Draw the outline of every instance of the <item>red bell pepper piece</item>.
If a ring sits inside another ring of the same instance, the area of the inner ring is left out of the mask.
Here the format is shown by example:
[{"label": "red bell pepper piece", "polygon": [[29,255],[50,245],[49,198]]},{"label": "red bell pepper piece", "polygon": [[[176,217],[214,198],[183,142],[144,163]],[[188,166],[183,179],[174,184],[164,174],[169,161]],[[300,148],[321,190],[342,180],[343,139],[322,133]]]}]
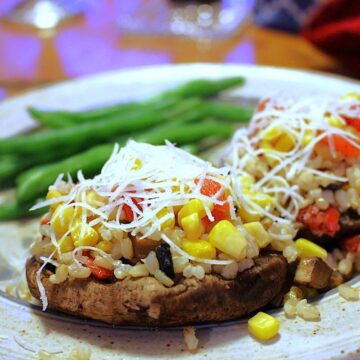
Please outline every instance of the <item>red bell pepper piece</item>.
[{"label": "red bell pepper piece", "polygon": [[270,100],[269,98],[266,98],[262,100],[258,105],[256,110],[258,111],[256,112],[261,112],[265,110],[266,107]]},{"label": "red bell pepper piece", "polygon": [[40,225],[48,225],[50,224],[50,220],[47,215],[44,215],[40,220]]},{"label": "red bell pepper piece", "polygon": [[[134,219],[134,213],[132,209],[129,205],[125,204],[123,206],[123,210],[125,213],[125,220],[128,222],[132,222]],[[135,198],[131,198],[131,199],[137,208],[142,211],[142,207],[140,204],[140,203],[142,199],[133,197]]]},{"label": "red bell pepper piece", "polygon": [[342,245],[342,249],[348,252],[351,252],[356,253],[360,245],[360,235],[355,235],[343,241]]},{"label": "red bell pepper piece", "polygon": [[[229,218],[229,209],[230,207],[228,202],[226,202],[226,196],[225,192],[223,192],[217,196],[217,199],[224,202],[222,205],[218,204],[214,205],[212,212],[211,212],[214,218],[214,221],[210,221],[210,220],[206,215],[202,220],[206,232],[209,232],[216,223],[222,220],[225,220]],[[201,194],[211,197],[219,193],[222,188],[222,185],[216,181],[211,179],[205,178],[200,190]],[[199,180],[195,178],[195,183],[198,184]]]},{"label": "red bell pepper piece", "polygon": [[226,220],[228,219],[228,215],[223,212],[218,210],[214,208],[212,212],[213,218],[214,216],[214,221],[210,221],[210,220],[206,215],[203,219],[202,217],[202,222],[205,228],[205,232],[209,233],[214,225],[218,222],[222,220]]},{"label": "red bell pepper piece", "polygon": [[[125,215],[125,221],[130,222],[132,222],[134,219],[134,214],[132,208],[127,204],[123,204],[122,209],[124,211]],[[140,203],[142,199],[140,198],[133,197],[131,199],[138,209],[142,211],[142,207],[140,204]],[[118,187],[118,185],[115,185],[112,189],[112,191],[115,191]],[[118,198],[120,198],[124,195],[120,195],[120,197]],[[134,192],[136,191],[132,191],[130,192]]]},{"label": "red bell pepper piece", "polygon": [[[206,195],[204,196],[212,197],[221,191],[222,187],[222,185],[216,181],[208,178],[205,178],[200,190],[201,194]],[[215,210],[215,214],[219,214],[220,212],[225,214],[228,215],[229,211],[229,203],[225,200],[228,200],[224,191],[219,195],[217,196],[217,200],[225,202],[222,205],[218,204],[214,205],[213,214],[215,218],[214,212]],[[195,178],[195,183],[198,184],[199,180]],[[215,219],[218,221],[220,220]]]},{"label": "red bell pepper piece", "polygon": [[354,118],[343,115],[340,116],[345,120],[345,121],[347,125],[351,126],[356,129],[356,131],[360,132],[360,118]]},{"label": "red bell pepper piece", "polygon": [[319,210],[315,205],[310,205],[300,210],[298,215],[297,220],[307,226],[312,232],[314,234],[318,236],[327,235],[332,237],[339,231],[340,227],[339,221],[340,217],[339,211],[335,207],[330,207],[326,210]]},{"label": "red bell pepper piece", "polygon": [[90,270],[93,275],[98,279],[107,279],[113,276],[113,272],[109,270],[99,266],[95,264],[93,259],[88,259],[85,264]]},{"label": "red bell pepper piece", "polygon": [[[335,134],[333,135],[332,136],[333,142],[336,152],[340,153],[347,157],[356,157],[360,155],[360,148],[355,147],[354,145],[350,143],[347,139],[340,135],[336,134]],[[329,145],[329,140],[326,136],[321,142],[327,145]],[[360,144],[360,138],[359,140],[359,146]]]}]

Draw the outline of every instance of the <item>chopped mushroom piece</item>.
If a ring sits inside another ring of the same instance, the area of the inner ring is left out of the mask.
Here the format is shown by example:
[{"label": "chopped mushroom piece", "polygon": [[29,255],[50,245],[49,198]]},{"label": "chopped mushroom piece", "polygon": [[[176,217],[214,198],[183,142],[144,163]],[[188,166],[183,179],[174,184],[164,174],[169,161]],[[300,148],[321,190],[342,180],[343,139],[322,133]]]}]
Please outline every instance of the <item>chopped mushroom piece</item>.
[{"label": "chopped mushroom piece", "polygon": [[144,258],[153,250],[159,245],[159,241],[152,240],[148,238],[142,238],[139,236],[135,236],[133,237],[132,238],[132,243],[134,251],[134,254],[137,259],[142,259]]},{"label": "chopped mushroom piece", "polygon": [[330,277],[328,286],[329,286],[330,289],[336,288],[344,282],[344,278],[342,274],[341,273],[337,271],[333,271],[333,272]]},{"label": "chopped mushroom piece", "polygon": [[322,289],[327,287],[333,270],[320,258],[305,258],[300,261],[295,274],[295,283],[303,285],[309,286],[316,289]]}]

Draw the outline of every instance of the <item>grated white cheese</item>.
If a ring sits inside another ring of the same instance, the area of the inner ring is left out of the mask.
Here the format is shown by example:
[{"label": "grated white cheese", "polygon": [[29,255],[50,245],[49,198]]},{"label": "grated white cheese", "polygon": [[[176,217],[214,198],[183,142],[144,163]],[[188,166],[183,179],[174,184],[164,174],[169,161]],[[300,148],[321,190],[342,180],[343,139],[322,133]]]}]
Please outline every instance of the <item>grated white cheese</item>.
[{"label": "grated white cheese", "polygon": [[[225,202],[217,199],[225,191],[231,195],[227,197],[230,203],[234,204],[234,194],[231,188],[231,179],[226,175],[230,172],[228,167],[216,168],[210,163],[202,160],[176,147],[168,142],[163,146],[155,146],[129,141],[126,146],[121,148],[116,144],[112,154],[98,175],[91,179],[86,179],[80,170],[77,175],[78,181],[75,185],[72,179],[68,180],[71,186],[67,187],[63,180],[63,175],[59,176],[52,188],[56,189],[61,186],[69,191],[63,191],[61,198],[46,200],[36,205],[33,209],[38,209],[62,201],[58,212],[60,222],[64,222],[64,210],[70,207],[80,208],[81,230],[80,235],[86,231],[87,218],[91,216],[91,226],[101,223],[103,227],[112,230],[120,230],[135,236],[139,234],[141,238],[151,237],[158,232],[162,223],[175,216],[171,213],[158,219],[157,214],[164,208],[179,206],[186,204],[190,199],[196,198],[202,200],[207,215],[210,221],[215,220],[210,210],[211,205],[223,205]],[[37,280],[44,311],[48,305],[45,290],[41,282],[41,273],[47,263],[57,264],[52,259],[56,251],[60,251],[58,240],[53,228],[50,226],[50,239],[56,250],[49,258],[43,258],[44,263],[37,273]],[[162,233],[163,240],[170,244],[172,248],[190,260],[213,264],[228,264],[232,261],[198,259],[190,256],[176,245],[170,238]],[[207,196],[201,193],[201,187],[206,179],[214,180],[222,186],[221,190],[212,196]],[[81,260],[80,250],[89,250],[96,251],[106,258],[112,257],[96,247],[82,246],[76,248],[73,252],[74,262],[81,266]],[[88,204],[87,197],[90,191],[94,191],[102,198],[106,200],[97,207],[94,203]],[[125,206],[132,211],[133,219],[125,222],[121,217]],[[63,236],[70,235],[70,229],[74,222],[74,217],[70,223],[69,229]],[[231,217],[236,218],[235,210],[231,208]],[[115,265],[120,265],[118,260]]]},{"label": "grated white cheese", "polygon": [[[307,165],[314,151],[315,146],[326,138],[331,152],[335,156],[335,148],[333,139],[334,135],[344,138],[350,144],[356,148],[360,149],[359,137],[346,128],[331,126],[328,119],[331,117],[343,123],[342,115],[360,118],[360,102],[354,98],[343,100],[336,99],[329,97],[315,97],[300,99],[285,97],[275,97],[262,102],[264,108],[255,113],[248,128],[239,129],[235,134],[230,144],[222,154],[225,163],[232,168],[232,186],[235,191],[234,203],[240,203],[246,210],[253,209],[277,222],[291,221],[295,219],[304,199],[299,194],[299,189],[291,185],[291,181],[297,177],[300,171],[305,169],[318,177],[339,182],[347,182],[348,178],[336,175],[324,169],[314,169]],[[276,216],[259,207],[250,199],[242,195],[242,186],[237,177],[244,173],[246,167],[264,154],[278,163],[268,171],[263,171],[254,185],[254,189],[276,197],[275,207],[280,215]],[[294,146],[290,151],[282,152],[275,149],[264,149],[260,147],[261,142],[268,131],[279,128],[290,135],[294,141]],[[306,145],[302,145],[305,138],[309,134],[313,137]]]},{"label": "grated white cheese", "polygon": [[44,311],[47,309],[48,305],[48,299],[46,293],[46,291],[42,283],[41,278],[41,274],[46,265],[50,263],[51,264],[53,263],[52,258],[55,254],[56,250],[52,252],[52,253],[48,258],[46,257],[40,257],[43,262],[43,263],[39,269],[36,274],[36,280],[38,287],[40,295],[40,300],[42,304],[42,310]]}]

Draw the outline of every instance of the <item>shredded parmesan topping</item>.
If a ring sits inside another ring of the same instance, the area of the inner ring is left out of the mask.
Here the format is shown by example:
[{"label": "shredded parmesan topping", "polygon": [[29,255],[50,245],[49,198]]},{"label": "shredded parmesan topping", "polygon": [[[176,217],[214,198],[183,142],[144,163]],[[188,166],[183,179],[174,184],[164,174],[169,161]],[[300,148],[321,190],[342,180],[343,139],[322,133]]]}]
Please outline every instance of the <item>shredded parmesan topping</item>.
[{"label": "shredded parmesan topping", "polygon": [[[211,220],[210,204],[224,204],[217,199],[218,193],[211,197],[201,194],[200,189],[205,178],[216,180],[222,187],[230,192],[230,179],[226,176],[229,170],[228,168],[216,168],[210,164],[168,143],[164,146],[155,146],[128,141],[128,145],[120,149],[117,144],[112,155],[103,168],[100,174],[92,179],[85,179],[80,171],[78,175],[78,183],[74,185],[69,194],[60,198],[48,200],[42,202],[33,207],[33,210],[53,204],[60,201],[64,202],[62,210],[74,206],[82,209],[82,221],[85,225],[88,212],[93,214],[95,218],[89,225],[93,226],[100,222],[109,229],[118,229],[130,233],[134,236],[140,233],[143,238],[150,236],[170,217],[163,216],[159,220],[156,216],[163,208],[183,205],[193,198],[203,200],[206,212]],[[95,206],[87,201],[87,193],[93,189],[98,195],[107,200],[100,206]],[[120,214],[125,205],[132,210],[134,217],[132,221],[127,223],[120,220]],[[58,179],[52,187],[55,189],[59,183]],[[196,184],[193,179],[199,179]]]},{"label": "shredded parmesan topping", "polygon": [[[335,157],[334,136],[339,136],[356,149],[360,149],[359,135],[353,129],[346,125],[344,117],[355,118],[360,118],[360,102],[358,98],[350,96],[340,100],[326,97],[305,99],[285,98],[263,99],[261,109],[254,115],[249,127],[240,129],[236,132],[229,146],[225,149],[223,156],[225,163],[232,167],[232,186],[236,188],[236,196],[235,201],[242,203],[244,207],[251,208],[277,222],[289,222],[295,220],[301,204],[304,200],[300,194],[297,185],[292,185],[295,178],[305,169],[318,177],[344,183],[348,181],[347,177],[337,176],[332,169],[316,168],[307,166],[314,153],[314,149],[319,143],[327,141],[331,156]],[[256,181],[254,188],[272,196],[276,195],[275,207],[279,215],[267,212],[250,199],[243,196],[243,185],[239,179],[239,175],[246,173],[249,168],[256,166],[257,159],[265,156],[270,166],[257,169]],[[266,147],[263,142],[271,132],[276,135],[276,131],[287,134],[293,143],[292,149],[285,151],[279,151],[275,148]]]},{"label": "shredded parmesan topping", "polygon": [[[158,232],[164,222],[174,217],[174,212],[170,212],[161,217],[157,216],[160,211],[167,208],[185,205],[191,199],[200,199],[204,205],[205,211],[210,221],[214,221],[210,206],[225,203],[218,199],[219,193],[212,196],[203,195],[200,191],[205,179],[214,179],[229,196],[229,203],[233,205],[234,194],[230,188],[229,167],[216,168],[209,163],[198,158],[174,146],[168,142],[163,146],[156,146],[130,141],[123,149],[116,145],[110,158],[103,167],[100,174],[91,179],[86,179],[79,170],[78,175],[78,182],[74,184],[72,178],[68,180],[69,191],[66,195],[38,203],[33,210],[61,202],[58,218],[63,223],[66,208],[81,209],[81,214],[76,221],[81,221],[81,231],[80,236],[84,234],[87,225],[93,226],[100,225],[110,230],[120,230],[145,239]],[[48,305],[44,287],[41,282],[41,272],[48,263],[59,266],[52,258],[57,250],[60,254],[59,243],[54,228],[49,226],[49,237],[56,250],[48,257],[41,257],[44,262],[37,274],[37,280],[44,311]],[[202,259],[191,256],[177,246],[171,238],[162,233],[159,237],[179,253],[191,260],[205,263],[226,265],[232,262],[231,260],[210,260]],[[76,254],[81,250],[89,250],[96,251],[106,258],[112,257],[95,247],[83,246],[77,246],[73,252],[74,263],[81,264]],[[49,190],[61,190],[63,175],[59,176]],[[129,209],[133,219],[124,221],[123,217],[125,208]],[[70,230],[74,223],[74,217],[69,225],[69,229],[63,236],[70,235]],[[89,194],[93,191],[96,195],[96,199],[89,200]],[[232,218],[236,217],[235,210],[231,209]]]}]

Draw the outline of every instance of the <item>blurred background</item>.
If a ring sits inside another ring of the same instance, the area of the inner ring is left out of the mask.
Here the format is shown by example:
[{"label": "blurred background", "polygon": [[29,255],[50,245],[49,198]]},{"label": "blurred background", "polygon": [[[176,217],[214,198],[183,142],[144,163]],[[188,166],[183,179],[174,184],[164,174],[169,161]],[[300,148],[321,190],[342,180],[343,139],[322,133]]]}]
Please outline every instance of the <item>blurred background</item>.
[{"label": "blurred background", "polygon": [[253,64],[279,66],[336,73],[356,78],[360,77],[360,0],[220,0],[197,1],[177,0],[0,0],[0,99],[26,90],[69,78],[110,70],[150,65],[198,62]]}]

